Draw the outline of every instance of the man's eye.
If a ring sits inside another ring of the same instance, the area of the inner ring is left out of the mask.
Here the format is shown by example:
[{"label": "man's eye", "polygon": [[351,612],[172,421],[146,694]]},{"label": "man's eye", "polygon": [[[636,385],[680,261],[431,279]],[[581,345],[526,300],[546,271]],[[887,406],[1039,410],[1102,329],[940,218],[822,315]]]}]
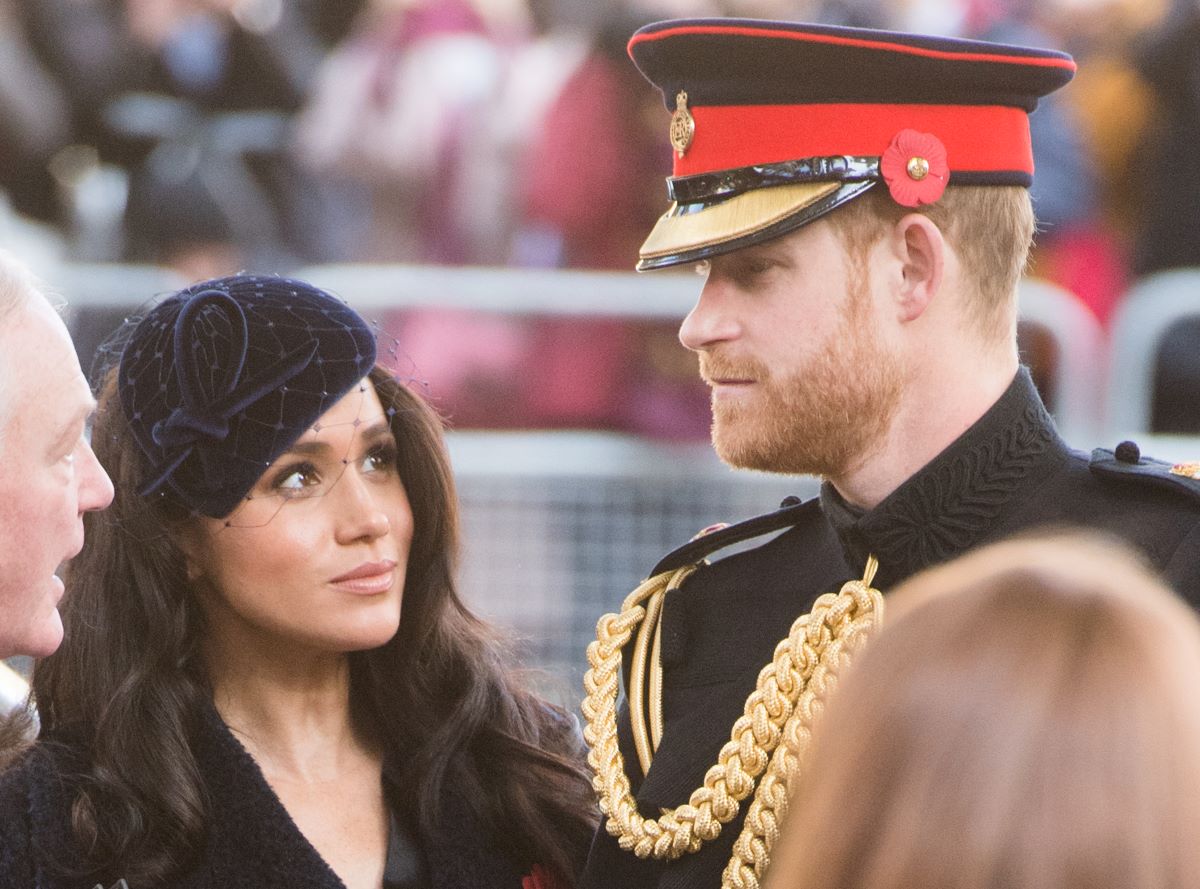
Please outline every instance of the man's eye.
[{"label": "man's eye", "polygon": [[767,260],[754,260],[746,259],[731,267],[729,273],[730,279],[735,283],[741,286],[748,286],[769,273],[775,265]]},{"label": "man's eye", "polygon": [[86,433],[82,432],[79,436],[70,441],[63,440],[55,449],[57,453],[56,458],[58,462],[69,465],[74,463],[78,454],[82,448],[88,445],[88,437],[85,437]]}]

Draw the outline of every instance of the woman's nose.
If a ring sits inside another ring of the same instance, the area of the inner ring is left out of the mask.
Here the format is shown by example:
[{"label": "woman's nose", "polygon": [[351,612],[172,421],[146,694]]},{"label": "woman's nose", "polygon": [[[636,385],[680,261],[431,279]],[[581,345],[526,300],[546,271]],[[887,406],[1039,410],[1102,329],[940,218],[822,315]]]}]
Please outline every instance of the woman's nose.
[{"label": "woman's nose", "polygon": [[337,538],[340,543],[350,543],[361,539],[373,540],[386,535],[390,530],[390,521],[369,484],[350,468],[344,473],[334,491],[327,495],[337,498],[339,511],[337,531]]}]

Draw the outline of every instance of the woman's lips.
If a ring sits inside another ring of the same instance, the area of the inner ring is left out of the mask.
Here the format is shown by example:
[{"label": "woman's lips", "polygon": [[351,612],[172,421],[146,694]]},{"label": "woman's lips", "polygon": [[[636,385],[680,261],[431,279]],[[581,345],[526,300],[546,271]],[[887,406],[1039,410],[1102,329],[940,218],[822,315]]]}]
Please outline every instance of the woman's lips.
[{"label": "woman's lips", "polygon": [[376,594],[385,592],[393,586],[395,579],[395,571],[397,564],[394,560],[382,560],[364,563],[350,571],[332,579],[330,583],[344,590],[359,594]]}]

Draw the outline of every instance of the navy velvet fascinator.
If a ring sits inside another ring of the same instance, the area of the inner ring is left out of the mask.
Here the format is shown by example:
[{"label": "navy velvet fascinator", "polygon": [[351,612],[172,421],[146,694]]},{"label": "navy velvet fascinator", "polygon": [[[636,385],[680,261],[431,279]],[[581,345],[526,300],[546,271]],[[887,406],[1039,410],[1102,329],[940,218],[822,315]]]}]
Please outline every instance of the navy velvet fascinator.
[{"label": "navy velvet fascinator", "polygon": [[341,300],[305,282],[283,278],[240,275],[200,282],[172,295],[151,309],[135,328],[122,353],[117,387],[122,410],[144,457],[139,495],[165,493],[193,512],[214,518],[225,518],[239,505],[267,467],[373,368],[377,356],[374,330]]}]

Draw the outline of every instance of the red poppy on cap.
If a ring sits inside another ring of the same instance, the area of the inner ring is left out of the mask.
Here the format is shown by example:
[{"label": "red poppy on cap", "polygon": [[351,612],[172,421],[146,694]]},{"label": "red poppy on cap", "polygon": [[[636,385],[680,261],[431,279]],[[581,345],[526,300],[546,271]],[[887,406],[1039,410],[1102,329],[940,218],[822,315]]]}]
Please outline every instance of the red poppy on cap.
[{"label": "red poppy on cap", "polygon": [[946,148],[936,136],[906,128],[897,134],[880,158],[880,171],[893,199],[902,206],[915,207],[936,202],[944,192],[949,176]]}]

